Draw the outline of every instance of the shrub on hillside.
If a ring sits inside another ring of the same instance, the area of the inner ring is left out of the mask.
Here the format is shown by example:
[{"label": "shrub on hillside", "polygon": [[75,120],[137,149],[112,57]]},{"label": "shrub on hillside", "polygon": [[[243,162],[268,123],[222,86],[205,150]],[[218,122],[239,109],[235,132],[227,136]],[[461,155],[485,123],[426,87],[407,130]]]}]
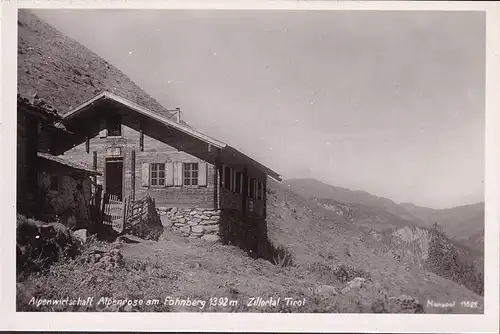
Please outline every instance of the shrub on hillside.
[{"label": "shrub on hillside", "polygon": [[371,275],[367,272],[362,269],[357,269],[349,265],[343,264],[336,266],[331,266],[323,262],[316,261],[310,266],[310,270],[315,273],[319,274],[320,278],[324,280],[327,284],[341,283],[345,283],[352,280],[357,277],[364,278],[371,281]]},{"label": "shrub on hillside", "polygon": [[268,254],[270,262],[277,266],[284,267],[289,267],[294,265],[295,261],[293,251],[281,245],[277,246],[276,247],[273,243],[269,242],[268,247],[269,249]]},{"label": "shrub on hillside", "polygon": [[[170,311],[169,306],[162,303],[164,296],[169,293],[170,284],[178,279],[178,275],[174,271],[162,269],[148,261],[124,260],[118,245],[92,240],[88,243],[84,251],[73,259],[68,259],[54,263],[43,275],[33,274],[18,277],[16,299],[16,305],[17,311],[62,311],[66,312],[85,311],[100,311],[107,312],[126,311],[161,312]],[[33,298],[56,299],[85,300],[94,297],[92,305],[54,305],[37,307],[30,302]],[[136,305],[132,308],[125,305],[108,306],[97,303],[101,297],[107,297],[119,300],[129,299],[136,300],[145,300],[157,299],[161,301],[158,305]]]},{"label": "shrub on hillside", "polygon": [[431,232],[432,235],[429,247],[429,255],[427,261],[427,266],[429,270],[443,277],[454,281],[465,286],[480,295],[484,295],[484,275],[474,263],[469,259],[465,253],[460,253],[458,248],[449,241],[445,234],[436,223]]},{"label": "shrub on hillside", "polygon": [[59,223],[52,223],[48,224],[32,219],[27,218],[21,215],[17,215],[16,242],[16,265],[18,273],[26,273],[40,271],[46,269],[47,267],[65,257],[74,257],[78,254],[80,243],[66,227]]}]

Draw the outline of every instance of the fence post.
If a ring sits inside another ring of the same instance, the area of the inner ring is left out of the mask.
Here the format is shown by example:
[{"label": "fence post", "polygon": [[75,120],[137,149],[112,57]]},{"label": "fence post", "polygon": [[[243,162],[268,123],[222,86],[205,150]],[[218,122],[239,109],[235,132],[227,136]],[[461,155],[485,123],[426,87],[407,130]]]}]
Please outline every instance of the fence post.
[{"label": "fence post", "polygon": [[102,190],[102,186],[98,185],[97,184],[96,193],[94,199],[94,209],[93,207],[94,214],[93,212],[95,222],[96,224],[100,224],[102,222],[101,218],[101,202]]},{"label": "fence post", "polygon": [[101,222],[103,221],[105,213],[106,204],[110,203],[109,202],[109,195],[108,193],[104,193],[103,196],[101,212]]}]

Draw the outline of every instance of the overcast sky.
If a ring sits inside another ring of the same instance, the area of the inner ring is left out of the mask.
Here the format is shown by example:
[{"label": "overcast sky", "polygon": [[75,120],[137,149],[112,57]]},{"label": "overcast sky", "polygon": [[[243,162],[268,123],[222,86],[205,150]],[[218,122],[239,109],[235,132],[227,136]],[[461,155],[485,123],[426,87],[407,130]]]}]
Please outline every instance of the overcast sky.
[{"label": "overcast sky", "polygon": [[75,39],[120,69],[166,108],[181,107],[184,119],[193,126],[242,150],[287,178],[305,177],[317,179],[333,185],[362,190],[400,202],[412,202],[418,205],[440,208],[478,202],[484,199],[484,144],[485,18],[483,13],[471,12],[263,11],[79,10],[37,10],[36,14],[65,34]]}]

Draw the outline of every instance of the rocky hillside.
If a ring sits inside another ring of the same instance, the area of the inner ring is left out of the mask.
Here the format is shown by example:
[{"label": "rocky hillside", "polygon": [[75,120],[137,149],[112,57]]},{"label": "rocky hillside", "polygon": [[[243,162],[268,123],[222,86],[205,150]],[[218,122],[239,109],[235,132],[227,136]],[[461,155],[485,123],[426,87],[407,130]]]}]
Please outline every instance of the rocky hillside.
[{"label": "rocky hillside", "polygon": [[154,111],[160,112],[165,111],[163,107],[115,67],[79,43],[67,37],[48,24],[41,20],[29,10],[21,9],[18,13],[18,95],[31,99],[35,93],[62,114],[105,90],[116,94]]},{"label": "rocky hillside", "polygon": [[356,190],[352,190],[345,188],[329,185],[314,179],[292,179],[282,182],[296,192],[304,196],[309,197],[329,198],[342,203],[349,204],[361,204],[367,207],[378,208],[383,210],[403,220],[411,221],[416,224],[421,224],[420,220],[416,217],[408,213],[405,209],[389,199],[373,195],[367,192]]},{"label": "rocky hillside", "polygon": [[[384,288],[392,293],[416,296],[420,299],[442,298],[443,294],[454,294],[453,290],[458,286],[464,291],[470,289],[482,294],[482,267],[472,268],[474,272],[457,274],[460,266],[466,267],[476,261],[482,263],[480,259],[465,248],[455,244],[446,238],[437,239],[429,229],[408,225],[387,224],[381,220],[371,226],[367,215],[361,224],[356,218],[357,210],[350,205],[340,204],[318,205],[318,199],[311,199],[290,189],[286,183],[282,185],[271,182],[268,194],[268,232],[272,241],[278,244],[287,245],[292,249],[298,261],[312,268],[328,266],[345,265],[370,274],[373,280],[382,284]],[[447,258],[454,263],[439,272],[434,266],[436,258]],[[477,286],[470,284],[466,286],[468,277],[477,274]],[[450,284],[450,289],[435,284],[443,279]],[[339,212],[353,213],[352,219],[344,219]],[[442,249],[436,249],[435,244],[441,245]],[[389,218],[391,214],[385,213]]]},{"label": "rocky hillside", "polygon": [[463,206],[447,209],[437,210],[429,208],[421,207],[408,203],[401,204],[408,212],[422,221],[425,226],[432,226],[435,222],[439,223],[447,235],[475,249],[483,250],[484,246],[484,231],[485,209],[484,202]]},{"label": "rocky hillside", "polygon": [[437,221],[447,236],[470,248],[481,251],[484,247],[484,202],[480,203],[439,210],[417,206],[410,203],[398,204],[388,199],[380,197],[361,191],[355,191],[344,188],[332,186],[313,179],[292,179],[284,181],[285,185],[298,194],[307,198],[321,198],[322,205],[329,202],[342,203],[348,206],[353,212],[355,219],[359,225],[368,225],[372,228],[385,228],[389,225],[402,227],[409,226],[431,227]]}]

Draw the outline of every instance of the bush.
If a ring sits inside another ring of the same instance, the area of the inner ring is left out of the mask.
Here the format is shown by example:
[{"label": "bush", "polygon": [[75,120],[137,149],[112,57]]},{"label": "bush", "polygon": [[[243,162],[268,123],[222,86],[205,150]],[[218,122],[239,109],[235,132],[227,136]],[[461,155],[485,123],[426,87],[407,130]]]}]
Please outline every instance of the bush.
[{"label": "bush", "polygon": [[[43,273],[35,273],[18,277],[17,292],[17,311],[62,311],[66,312],[85,311],[97,311],[112,312],[129,310],[125,306],[107,307],[97,304],[99,298],[104,297],[119,299],[131,299],[138,300],[157,299],[161,302],[156,306],[140,305],[134,306],[131,310],[146,312],[163,312],[170,311],[170,307],[162,303],[164,295],[171,289],[171,283],[178,279],[178,274],[174,271],[162,269],[147,261],[127,260],[123,259],[118,245],[99,241],[91,240],[83,252],[73,259],[67,259],[55,263]],[[37,307],[29,303],[33,297],[47,299],[69,298],[70,300],[94,298],[92,305],[54,305]],[[96,254],[101,254],[97,259]]]},{"label": "bush", "polygon": [[439,226],[435,225],[431,232],[432,235],[429,247],[429,256],[427,262],[427,268],[438,275],[463,285],[469,289],[482,296],[484,295],[484,274],[474,263],[465,252],[460,252],[458,247],[451,243]]},{"label": "bush", "polygon": [[277,246],[277,247],[269,241],[269,249],[268,256],[270,257],[268,260],[275,265],[282,267],[289,267],[294,265],[295,261],[293,251],[281,245]]},{"label": "bush", "polygon": [[79,252],[80,243],[66,227],[59,223],[52,223],[48,224],[18,215],[17,218],[16,241],[16,265],[18,274],[41,271],[46,269],[52,264],[66,257],[74,258]]}]

